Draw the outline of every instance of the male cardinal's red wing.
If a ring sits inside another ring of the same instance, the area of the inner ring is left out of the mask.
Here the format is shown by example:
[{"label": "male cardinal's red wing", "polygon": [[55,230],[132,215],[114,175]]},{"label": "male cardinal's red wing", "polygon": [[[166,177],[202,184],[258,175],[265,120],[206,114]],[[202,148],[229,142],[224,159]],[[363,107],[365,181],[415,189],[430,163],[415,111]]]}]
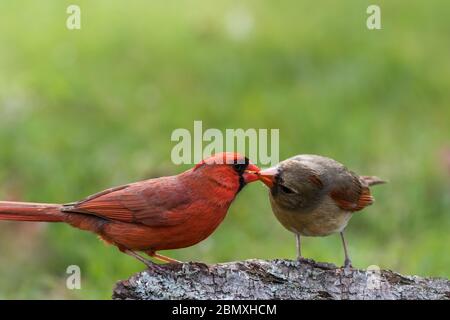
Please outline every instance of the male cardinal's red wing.
[{"label": "male cardinal's red wing", "polygon": [[184,213],[184,209],[188,207],[191,202],[189,192],[179,185],[173,177],[166,177],[155,179],[106,190],[90,197],[80,202],[66,208],[65,211],[82,213],[95,215],[106,219],[132,223],[139,223],[151,226],[164,226],[175,225],[184,222],[188,216]]},{"label": "male cardinal's red wing", "polygon": [[371,195],[370,190],[367,186],[362,184],[359,177],[354,174],[350,172],[348,172],[341,176],[335,188],[331,190],[330,195],[331,197],[341,209],[352,212],[361,210],[367,206],[371,205],[375,201]]}]

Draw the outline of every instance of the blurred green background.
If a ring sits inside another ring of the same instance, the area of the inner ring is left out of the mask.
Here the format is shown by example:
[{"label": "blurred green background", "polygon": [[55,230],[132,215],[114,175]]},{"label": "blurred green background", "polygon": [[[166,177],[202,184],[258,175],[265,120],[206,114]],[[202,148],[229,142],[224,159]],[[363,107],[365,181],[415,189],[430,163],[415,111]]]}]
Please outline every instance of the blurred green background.
[{"label": "blurred green background", "polygon": [[[175,166],[170,159],[172,131],[177,128],[193,129],[193,120],[203,120],[203,128],[280,128],[280,160],[301,153],[315,153],[333,157],[361,174],[375,174],[389,180],[390,184],[374,188],[377,204],[354,216],[347,229],[347,238],[354,265],[362,269],[374,264],[408,274],[449,277],[450,175],[450,2],[417,0],[389,1],[260,1],[36,1],[0,1],[0,199],[51,202],[70,202],[111,186],[152,177],[179,173],[191,166]],[[0,298],[109,299],[115,282],[143,269],[140,263],[97,240],[95,235],[77,230],[62,224],[45,224],[0,222]],[[162,253],[181,260],[196,260],[211,263],[253,258],[295,258],[295,239],[273,217],[263,184],[252,184],[241,192],[223,223],[210,238],[194,247]],[[343,255],[339,235],[323,238],[306,238],[303,242],[304,256],[342,265]],[[366,28],[366,7],[375,2],[382,9],[382,30],[370,31]],[[73,264],[80,265],[82,273],[82,290],[66,290],[66,267]],[[81,30],[68,31],[66,8],[70,3],[81,6]]]}]

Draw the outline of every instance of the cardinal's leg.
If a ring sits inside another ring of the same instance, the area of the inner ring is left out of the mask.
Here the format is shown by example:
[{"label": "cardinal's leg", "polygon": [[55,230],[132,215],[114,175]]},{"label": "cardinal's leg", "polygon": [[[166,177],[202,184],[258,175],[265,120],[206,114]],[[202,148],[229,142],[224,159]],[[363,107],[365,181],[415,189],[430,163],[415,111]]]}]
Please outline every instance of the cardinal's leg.
[{"label": "cardinal's leg", "polygon": [[302,260],[301,249],[301,241],[300,234],[296,233],[296,244],[297,256],[297,260]]},{"label": "cardinal's leg", "polygon": [[171,263],[182,263],[182,262],[159,254],[154,251],[150,250],[144,252],[146,253],[146,254],[154,258],[164,262]]},{"label": "cardinal's leg", "polygon": [[135,252],[131,250],[124,248],[119,248],[120,251],[133,257],[137,259],[143,263],[148,267],[151,268],[156,266],[157,265],[153,262],[144,258]]},{"label": "cardinal's leg", "polygon": [[352,264],[348,254],[347,245],[345,240],[343,231],[341,231],[340,234],[342,241],[345,255],[344,268],[352,268]]},{"label": "cardinal's leg", "polygon": [[296,233],[296,240],[297,256],[297,260],[303,263],[306,263],[322,269],[329,270],[335,269],[336,268],[334,265],[326,263],[318,262],[314,261],[314,260],[302,257],[301,250],[301,237],[299,233]]}]

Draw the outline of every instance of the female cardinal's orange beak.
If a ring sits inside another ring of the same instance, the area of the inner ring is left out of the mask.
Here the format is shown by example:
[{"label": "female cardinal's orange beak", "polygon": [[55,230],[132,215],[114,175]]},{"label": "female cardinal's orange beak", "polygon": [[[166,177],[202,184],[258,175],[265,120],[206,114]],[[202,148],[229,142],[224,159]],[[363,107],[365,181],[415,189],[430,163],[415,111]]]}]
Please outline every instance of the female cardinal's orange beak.
[{"label": "female cardinal's orange beak", "polygon": [[270,188],[271,188],[274,186],[275,182],[275,177],[278,172],[278,169],[275,167],[271,167],[273,168],[270,168],[259,171],[258,176],[259,180],[263,182],[264,184]]},{"label": "female cardinal's orange beak", "polygon": [[258,174],[260,170],[260,168],[255,165],[250,163],[245,171],[242,175],[243,179],[244,179],[245,183],[250,183],[259,180],[259,176]]}]

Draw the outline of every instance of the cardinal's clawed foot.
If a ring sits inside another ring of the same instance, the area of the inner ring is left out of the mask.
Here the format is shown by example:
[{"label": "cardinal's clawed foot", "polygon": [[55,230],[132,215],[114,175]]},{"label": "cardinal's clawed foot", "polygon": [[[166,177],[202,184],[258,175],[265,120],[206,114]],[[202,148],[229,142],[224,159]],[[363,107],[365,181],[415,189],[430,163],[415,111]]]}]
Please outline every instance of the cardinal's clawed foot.
[{"label": "cardinal's clawed foot", "polygon": [[344,262],[344,269],[351,269],[353,268],[351,260],[348,258],[346,258]]}]

